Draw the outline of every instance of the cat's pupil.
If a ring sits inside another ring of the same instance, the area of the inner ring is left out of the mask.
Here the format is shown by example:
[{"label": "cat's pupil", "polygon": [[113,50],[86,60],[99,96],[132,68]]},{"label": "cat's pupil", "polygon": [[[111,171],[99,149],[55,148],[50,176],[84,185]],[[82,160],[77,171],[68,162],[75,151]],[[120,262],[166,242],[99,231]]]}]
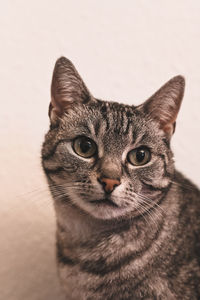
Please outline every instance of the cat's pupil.
[{"label": "cat's pupil", "polygon": [[142,162],[144,160],[145,156],[145,151],[143,150],[138,150],[136,154],[136,158],[138,162]]},{"label": "cat's pupil", "polygon": [[82,152],[82,153],[86,153],[89,152],[92,147],[92,145],[90,141],[86,140],[82,141],[80,144],[80,148]]}]

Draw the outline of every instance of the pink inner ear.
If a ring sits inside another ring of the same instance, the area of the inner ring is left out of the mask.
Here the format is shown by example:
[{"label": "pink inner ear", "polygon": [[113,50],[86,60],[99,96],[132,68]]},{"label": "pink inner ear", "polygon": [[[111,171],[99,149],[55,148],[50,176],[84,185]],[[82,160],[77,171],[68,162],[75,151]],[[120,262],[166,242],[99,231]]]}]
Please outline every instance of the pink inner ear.
[{"label": "pink inner ear", "polygon": [[162,128],[163,130],[166,134],[171,136],[174,132],[175,131],[174,124],[168,124]]},{"label": "pink inner ear", "polygon": [[172,108],[171,106],[171,110],[170,112],[171,118],[170,118],[164,122],[163,123],[163,128],[162,126],[163,131],[167,133],[168,135],[172,135],[175,131],[176,125],[176,121],[177,117],[180,107],[182,99],[181,97],[177,102],[174,102],[174,107]]},{"label": "pink inner ear", "polygon": [[141,106],[144,112],[159,123],[160,127],[166,134],[171,136],[175,129],[175,124],[178,112],[180,108],[184,92],[184,88],[185,84],[184,78],[181,76],[176,76],[169,81],[163,86],[152,96]]},{"label": "pink inner ear", "polygon": [[[162,120],[160,120],[160,125],[161,123],[160,128],[168,135],[172,135],[175,131],[176,124],[177,112],[173,117],[173,112],[172,110],[171,117],[171,118],[167,120],[168,119]],[[159,122],[159,119],[158,120]]]},{"label": "pink inner ear", "polygon": [[62,101],[62,100],[59,102],[56,101],[56,98],[55,100],[52,94],[52,99],[49,106],[49,116],[51,120],[51,121],[54,125],[58,123],[59,120],[67,109],[67,106],[70,106],[71,102]]},{"label": "pink inner ear", "polygon": [[57,60],[55,65],[53,75],[51,89],[51,97],[52,95],[51,103],[49,107],[49,114],[51,122],[55,123],[59,120],[69,107],[72,107],[73,103],[84,103],[95,100],[94,99],[85,85],[83,81],[72,63],[66,57],[62,57]]},{"label": "pink inner ear", "polygon": [[48,114],[50,118],[52,123],[57,123],[58,119],[62,116],[63,112],[61,107],[60,107],[59,103],[57,103],[53,97],[52,95],[52,99],[49,106],[49,110]]}]

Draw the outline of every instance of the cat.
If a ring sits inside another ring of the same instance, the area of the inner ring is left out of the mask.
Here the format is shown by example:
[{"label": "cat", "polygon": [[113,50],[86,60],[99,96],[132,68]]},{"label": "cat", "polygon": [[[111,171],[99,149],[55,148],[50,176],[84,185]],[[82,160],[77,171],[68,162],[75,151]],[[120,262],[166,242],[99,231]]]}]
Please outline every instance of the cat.
[{"label": "cat", "polygon": [[54,201],[57,224],[57,256],[59,276],[67,300],[88,300],[179,299],[200,299],[200,192],[197,187],[175,169],[173,155],[170,146],[170,141],[175,129],[176,119],[184,93],[185,79],[181,76],[176,76],[169,81],[144,103],[138,106],[128,105],[96,99],[91,94],[73,65],[67,58],[61,57],[56,62],[53,74],[51,89],[51,102],[49,107],[50,129],[45,138],[42,149],[42,163]]}]

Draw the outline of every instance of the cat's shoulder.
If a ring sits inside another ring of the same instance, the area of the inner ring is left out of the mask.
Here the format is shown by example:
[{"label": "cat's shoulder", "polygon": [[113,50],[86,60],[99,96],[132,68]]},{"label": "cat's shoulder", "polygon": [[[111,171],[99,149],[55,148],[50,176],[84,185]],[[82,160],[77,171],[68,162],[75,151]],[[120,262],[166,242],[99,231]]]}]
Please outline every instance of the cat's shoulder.
[{"label": "cat's shoulder", "polygon": [[199,187],[196,186],[198,185],[196,185],[181,172],[177,170],[176,169],[174,176],[174,181],[177,183],[181,184],[182,187],[185,188],[189,187],[194,190],[195,190],[200,193],[200,191]]},{"label": "cat's shoulder", "polygon": [[200,207],[200,190],[198,186],[196,185],[184,175],[180,172],[176,170],[175,172],[174,181],[173,181],[174,183],[177,187],[180,193],[186,197],[183,198],[187,198],[191,200],[189,201],[193,200],[194,202],[198,201]]}]

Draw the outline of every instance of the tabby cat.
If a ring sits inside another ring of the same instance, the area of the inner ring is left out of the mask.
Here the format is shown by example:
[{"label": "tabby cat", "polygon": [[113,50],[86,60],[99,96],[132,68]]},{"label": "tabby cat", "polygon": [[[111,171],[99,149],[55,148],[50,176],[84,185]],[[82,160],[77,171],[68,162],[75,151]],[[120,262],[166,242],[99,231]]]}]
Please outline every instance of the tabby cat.
[{"label": "tabby cat", "polygon": [[51,101],[49,109],[50,129],[46,135],[42,151],[42,163],[54,201],[57,220],[57,257],[59,274],[67,300],[95,300],[172,299],[200,299],[200,190],[174,168],[173,154],[170,148],[170,139],[175,129],[176,119],[184,93],[184,79],[181,75],[174,77],[145,102],[139,106],[127,105],[96,99],[91,95],[72,63],[62,56],[56,63],[53,75],[51,90]]}]

